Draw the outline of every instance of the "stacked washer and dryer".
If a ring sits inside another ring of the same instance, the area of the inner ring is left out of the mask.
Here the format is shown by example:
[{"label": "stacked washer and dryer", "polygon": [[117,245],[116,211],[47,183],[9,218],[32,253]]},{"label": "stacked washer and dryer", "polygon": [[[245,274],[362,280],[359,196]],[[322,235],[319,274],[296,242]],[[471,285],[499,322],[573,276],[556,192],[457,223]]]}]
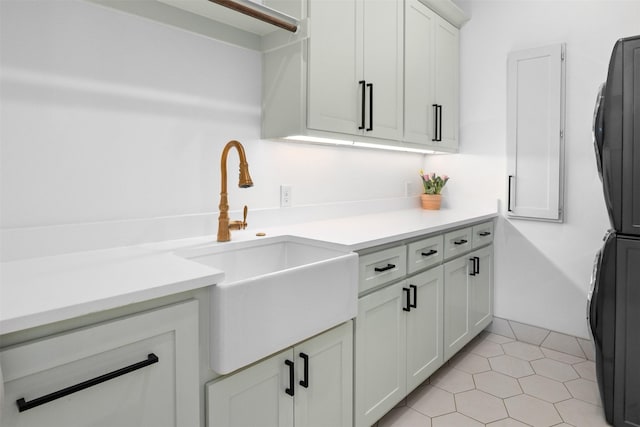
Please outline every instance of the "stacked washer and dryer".
[{"label": "stacked washer and dryer", "polygon": [[606,232],[603,245],[596,257],[588,301],[588,316],[589,327],[596,347],[596,371],[598,384],[607,421],[616,426],[640,426],[640,36],[619,39],[614,46],[609,65],[607,79],[600,89],[596,103],[593,128],[596,159],[603,186],[605,200],[612,228]]}]

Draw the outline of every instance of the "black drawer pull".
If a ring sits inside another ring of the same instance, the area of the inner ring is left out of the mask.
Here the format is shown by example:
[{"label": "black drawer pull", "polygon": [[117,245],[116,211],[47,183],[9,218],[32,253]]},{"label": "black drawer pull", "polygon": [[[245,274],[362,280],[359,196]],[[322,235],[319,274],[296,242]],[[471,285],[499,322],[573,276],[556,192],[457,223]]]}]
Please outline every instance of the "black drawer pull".
[{"label": "black drawer pull", "polygon": [[486,231],[484,232],[480,232],[479,235],[483,237],[485,237],[491,235],[491,232]]},{"label": "black drawer pull", "polygon": [[425,253],[426,252],[422,252],[421,255],[427,257],[425,256],[430,256],[435,254],[439,251],[432,249]]},{"label": "black drawer pull", "polygon": [[27,402],[23,397],[16,401],[19,411],[22,412],[36,407],[52,401],[99,384],[126,374],[156,363],[160,360],[154,353],[150,353],[144,361],[138,362],[117,370],[77,384],[32,400]]},{"label": "black drawer pull", "polygon": [[285,360],[285,365],[287,365],[289,369],[289,387],[285,389],[285,393],[293,397],[294,395],[294,364],[293,362],[289,360]]},{"label": "black drawer pull", "polygon": [[306,354],[301,352],[299,355],[303,360],[304,362],[304,368],[303,366],[304,373],[304,377],[303,379],[299,381],[300,386],[307,388],[309,387],[309,356]]},{"label": "black drawer pull", "polygon": [[382,272],[390,270],[396,267],[396,265],[392,264],[387,264],[387,266],[383,267],[375,267],[374,270],[376,272]]},{"label": "black drawer pull", "polygon": [[455,246],[456,245],[460,245],[468,243],[468,241],[464,239],[462,239],[458,241],[454,241]]}]

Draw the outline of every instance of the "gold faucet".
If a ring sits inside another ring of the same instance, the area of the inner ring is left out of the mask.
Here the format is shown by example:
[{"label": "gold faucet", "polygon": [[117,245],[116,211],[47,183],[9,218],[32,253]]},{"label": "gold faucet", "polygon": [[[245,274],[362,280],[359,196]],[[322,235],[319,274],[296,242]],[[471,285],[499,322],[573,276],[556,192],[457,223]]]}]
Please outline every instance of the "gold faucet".
[{"label": "gold faucet", "polygon": [[233,140],[226,144],[223,150],[221,158],[221,190],[220,197],[217,240],[219,242],[225,242],[231,240],[230,230],[236,230],[245,229],[247,225],[246,221],[248,210],[247,206],[244,207],[244,219],[241,221],[230,221],[228,213],[229,209],[227,191],[227,159],[230,148],[235,147],[238,152],[240,160],[239,179],[239,188],[245,188],[252,187],[253,183],[249,174],[244,148],[240,142]]}]

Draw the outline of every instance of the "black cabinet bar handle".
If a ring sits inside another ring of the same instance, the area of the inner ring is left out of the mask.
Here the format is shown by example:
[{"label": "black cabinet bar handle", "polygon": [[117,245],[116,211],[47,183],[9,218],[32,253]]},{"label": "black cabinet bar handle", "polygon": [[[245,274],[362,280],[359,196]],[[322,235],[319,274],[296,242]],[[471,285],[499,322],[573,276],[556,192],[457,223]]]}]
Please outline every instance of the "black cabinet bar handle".
[{"label": "black cabinet bar handle", "polygon": [[480,274],[480,258],[478,257],[474,257],[476,265],[476,269],[475,273],[478,274]]},{"label": "black cabinet bar handle", "polygon": [[285,360],[285,365],[287,365],[289,369],[289,387],[285,389],[285,393],[293,397],[294,395],[294,364],[293,362],[289,360]]},{"label": "black cabinet bar handle", "polygon": [[432,140],[433,141],[438,141],[438,136],[437,138],[438,132],[438,123],[437,125],[438,117],[438,105],[436,104],[432,104],[432,105],[434,108],[434,134]]},{"label": "black cabinet bar handle", "polygon": [[139,362],[97,377],[46,395],[27,402],[23,397],[16,401],[19,411],[22,412],[77,392],[137,370],[158,362],[159,358],[153,353],[149,353],[146,360]]},{"label": "black cabinet bar handle", "polygon": [[437,141],[442,141],[442,105],[438,105],[439,114],[437,115],[439,116],[438,123],[438,137]]},{"label": "black cabinet bar handle", "polygon": [[432,249],[427,252],[421,252],[421,255],[427,257],[425,256],[430,256],[435,254],[439,251],[435,250]]},{"label": "black cabinet bar handle", "polygon": [[468,259],[471,263],[471,272],[468,274],[471,276],[475,276],[476,274],[476,266],[475,257],[472,257]]},{"label": "black cabinet bar handle", "polygon": [[480,232],[479,235],[483,237],[485,237],[491,235],[491,232]]},{"label": "black cabinet bar handle", "polygon": [[403,308],[403,311],[410,312],[411,305],[410,300],[410,289],[408,288],[403,288],[403,292],[405,293],[406,300],[405,298],[406,304]]},{"label": "black cabinet bar handle", "polygon": [[396,267],[396,265],[388,263],[387,266],[383,267],[375,267],[374,270],[376,272],[382,272],[390,270]]},{"label": "black cabinet bar handle", "polygon": [[373,129],[373,84],[371,83],[367,83],[366,85],[369,89],[369,127],[365,129],[367,130],[365,131],[372,131]]},{"label": "black cabinet bar handle", "polygon": [[411,308],[417,308],[417,286],[415,285],[410,285],[410,287],[413,291],[413,303],[410,303],[409,306]]},{"label": "black cabinet bar handle", "polygon": [[454,243],[455,245],[459,245],[468,243],[468,241],[464,239],[462,239],[458,241],[454,241]]},{"label": "black cabinet bar handle", "polygon": [[509,212],[513,212],[513,210],[511,208],[511,203],[512,183],[512,178],[514,177],[513,175],[509,175],[508,178],[508,194],[507,211]]},{"label": "black cabinet bar handle", "polygon": [[309,356],[306,354],[301,352],[299,355],[303,360],[304,361],[303,370],[304,370],[303,375],[303,379],[298,383],[303,387],[308,388],[309,386]]},{"label": "black cabinet bar handle", "polygon": [[361,80],[360,82],[359,80],[359,85],[362,85],[361,107],[361,125],[357,128],[361,130],[365,128],[365,88],[366,82],[365,80]]}]

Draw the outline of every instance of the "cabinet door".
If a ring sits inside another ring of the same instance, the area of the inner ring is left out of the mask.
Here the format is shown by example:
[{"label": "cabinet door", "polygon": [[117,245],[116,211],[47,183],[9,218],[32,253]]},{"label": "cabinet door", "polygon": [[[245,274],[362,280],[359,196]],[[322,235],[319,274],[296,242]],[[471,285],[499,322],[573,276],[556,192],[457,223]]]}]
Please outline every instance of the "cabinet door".
[{"label": "cabinet door", "polygon": [[380,290],[360,299],[355,331],[355,371],[356,386],[355,395],[355,426],[370,426],[396,405],[406,395],[406,335],[404,310],[406,298],[402,288],[406,285],[404,281]]},{"label": "cabinet door", "polygon": [[406,314],[406,322],[407,336],[406,340],[407,380],[407,394],[429,377],[443,362],[442,333],[443,327],[442,323],[443,315],[443,267],[439,266],[408,279],[407,283],[409,284],[412,308]]},{"label": "cabinet door", "polygon": [[[366,127],[364,135],[380,138],[398,140],[402,139],[403,90],[403,1],[375,0],[360,2],[363,6],[364,62],[364,79],[369,86],[366,87]],[[332,30],[337,26],[333,23]]]},{"label": "cabinet door", "polygon": [[[86,426],[121,427],[195,426],[200,424],[199,398],[198,305],[196,300],[159,309],[39,340],[2,351],[0,357],[5,383],[5,397],[0,413],[0,425],[16,427],[25,426]],[[134,365],[140,368],[66,395],[70,387]],[[19,412],[17,400],[24,399],[26,404],[64,389],[60,397],[38,406]]]},{"label": "cabinet door", "polygon": [[444,266],[444,360],[447,360],[464,346],[471,338],[469,327],[469,277],[471,261],[469,256],[462,256],[446,263]]},{"label": "cabinet door", "polygon": [[362,52],[358,49],[356,41],[356,32],[361,29],[356,22],[356,0],[346,1],[309,1],[309,14],[313,24],[313,32],[308,41],[309,46],[308,69],[308,107],[307,126],[312,129],[350,134],[363,132],[357,128],[361,125],[362,114],[361,107],[364,88],[357,83],[362,79],[361,64]]},{"label": "cabinet door", "polygon": [[239,372],[207,385],[207,427],[243,427],[250,426],[273,427],[293,427],[293,415],[294,401],[293,397],[285,393],[292,379],[289,367],[285,362],[293,362],[293,351],[289,349]]},{"label": "cabinet door", "polygon": [[435,143],[441,147],[458,148],[458,135],[459,119],[458,115],[459,101],[459,30],[438,16],[435,28],[435,56],[434,60],[435,70],[435,95],[436,103],[442,106],[438,120],[438,124],[441,141]]},{"label": "cabinet door", "polygon": [[481,332],[492,320],[493,306],[493,246],[489,246],[473,252],[470,257],[476,257],[477,271],[471,280],[470,287],[470,325],[472,336],[474,336]]},{"label": "cabinet door", "polygon": [[435,101],[434,88],[434,35],[437,16],[418,0],[407,0],[405,8],[405,53],[404,60],[405,86],[404,101],[405,105],[404,114],[404,140],[416,143],[433,144],[434,132],[434,106]]},{"label": "cabinet door", "polygon": [[295,399],[295,427],[348,427],[352,425],[353,403],[353,325],[351,321],[318,336],[295,347],[294,352],[297,373]]},{"label": "cabinet door", "polygon": [[520,217],[556,221],[562,221],[563,197],[563,156],[565,89],[564,78],[565,74],[564,45],[558,44],[550,46],[513,52],[509,53],[507,64],[507,165],[508,173],[507,216],[512,217]]}]

